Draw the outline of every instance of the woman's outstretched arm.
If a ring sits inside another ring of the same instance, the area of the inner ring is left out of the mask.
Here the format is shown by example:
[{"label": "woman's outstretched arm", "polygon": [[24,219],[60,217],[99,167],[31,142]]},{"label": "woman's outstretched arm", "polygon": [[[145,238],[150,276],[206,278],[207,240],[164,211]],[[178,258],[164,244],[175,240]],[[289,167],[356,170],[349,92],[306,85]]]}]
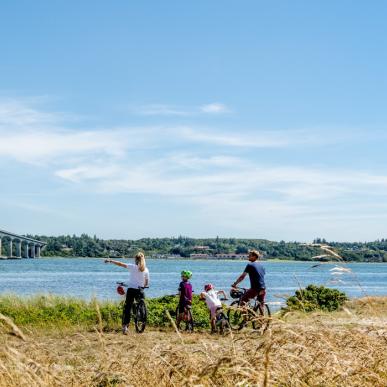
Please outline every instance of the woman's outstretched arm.
[{"label": "woman's outstretched arm", "polygon": [[111,259],[105,259],[105,263],[112,263],[116,265],[124,268],[128,268],[128,265],[122,262],[113,260]]}]

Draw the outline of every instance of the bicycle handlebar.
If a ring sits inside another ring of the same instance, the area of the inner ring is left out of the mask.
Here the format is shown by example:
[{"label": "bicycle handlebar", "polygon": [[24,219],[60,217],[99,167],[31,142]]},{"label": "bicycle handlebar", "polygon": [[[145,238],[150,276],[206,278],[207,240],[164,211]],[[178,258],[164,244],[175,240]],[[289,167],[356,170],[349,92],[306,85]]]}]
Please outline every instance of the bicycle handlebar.
[{"label": "bicycle handlebar", "polygon": [[235,290],[241,289],[239,290],[247,291],[248,289],[243,287],[235,286],[231,286],[231,289],[237,289]]},{"label": "bicycle handlebar", "polygon": [[[128,284],[127,284],[123,282],[116,282],[116,284],[121,286],[128,287]],[[139,286],[138,289],[145,289],[149,288],[149,286],[145,286],[143,287]]]}]

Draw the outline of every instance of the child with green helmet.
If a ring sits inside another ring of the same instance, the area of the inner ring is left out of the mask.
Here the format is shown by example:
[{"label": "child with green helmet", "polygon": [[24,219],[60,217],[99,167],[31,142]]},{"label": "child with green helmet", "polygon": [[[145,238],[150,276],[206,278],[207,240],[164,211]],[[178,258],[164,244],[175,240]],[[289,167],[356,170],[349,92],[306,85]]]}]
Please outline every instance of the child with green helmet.
[{"label": "child with green helmet", "polygon": [[188,270],[183,270],[181,273],[181,277],[182,281],[180,282],[178,290],[179,290],[179,303],[178,307],[177,326],[179,329],[180,322],[183,318],[183,313],[184,315],[185,308],[191,306],[192,302],[192,286],[189,280],[192,276],[192,272]]}]

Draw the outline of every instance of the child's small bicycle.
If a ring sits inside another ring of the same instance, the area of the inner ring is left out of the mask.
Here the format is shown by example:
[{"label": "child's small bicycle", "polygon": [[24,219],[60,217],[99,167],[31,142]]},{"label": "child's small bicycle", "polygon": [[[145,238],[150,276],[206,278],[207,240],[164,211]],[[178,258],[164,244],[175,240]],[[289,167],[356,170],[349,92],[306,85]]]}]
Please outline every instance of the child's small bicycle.
[{"label": "child's small bicycle", "polygon": [[215,323],[216,331],[220,333],[221,334],[227,334],[231,331],[231,327],[227,316],[223,310],[223,309],[224,308],[220,307],[216,309],[216,321]]},{"label": "child's small bicycle", "polygon": [[179,310],[179,306],[177,306],[176,311],[176,325],[177,329],[180,329],[180,325],[182,321],[185,325],[185,331],[192,333],[194,329],[194,322],[192,312],[192,306],[187,304],[184,308],[183,316],[180,320],[179,317],[180,313]]},{"label": "child's small bicycle", "polygon": [[[147,309],[146,304],[144,298],[135,299],[135,297],[132,308],[132,312],[134,317],[134,322],[135,328],[137,333],[142,333],[145,329],[147,321]],[[119,294],[124,296],[126,293],[125,289],[128,285],[122,282],[117,282],[117,291]],[[139,287],[139,289],[143,290],[149,287]],[[125,309],[125,303],[124,306]]]}]

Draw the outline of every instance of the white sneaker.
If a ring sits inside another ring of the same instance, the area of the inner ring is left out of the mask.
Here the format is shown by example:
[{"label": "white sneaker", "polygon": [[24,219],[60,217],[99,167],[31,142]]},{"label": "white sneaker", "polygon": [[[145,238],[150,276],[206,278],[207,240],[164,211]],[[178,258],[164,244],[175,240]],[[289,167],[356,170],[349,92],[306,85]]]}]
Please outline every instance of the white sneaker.
[{"label": "white sneaker", "polygon": [[122,332],[125,336],[126,335],[128,334],[128,326],[126,325],[125,324],[122,328]]}]

